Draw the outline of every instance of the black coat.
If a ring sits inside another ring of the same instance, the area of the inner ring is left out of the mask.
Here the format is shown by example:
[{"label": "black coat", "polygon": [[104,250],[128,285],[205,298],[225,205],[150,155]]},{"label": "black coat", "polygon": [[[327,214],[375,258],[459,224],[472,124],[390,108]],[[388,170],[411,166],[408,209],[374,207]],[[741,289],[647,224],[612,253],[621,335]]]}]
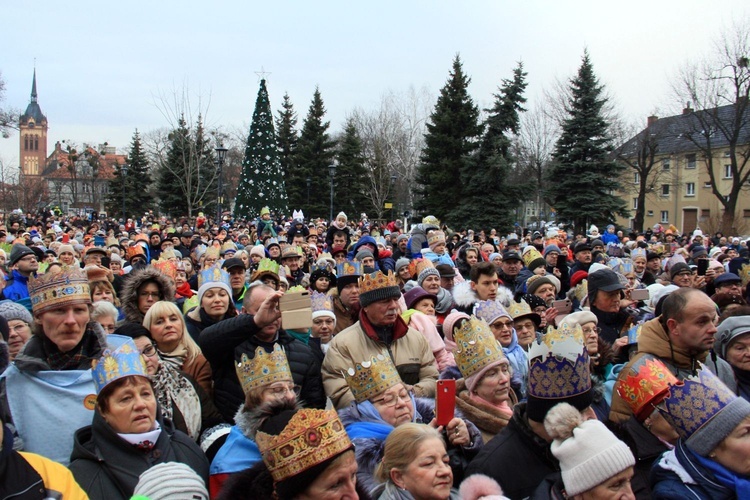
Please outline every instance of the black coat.
[{"label": "black coat", "polygon": [[209,463],[199,446],[183,433],[174,429],[170,421],[159,419],[162,430],[153,449],[148,452],[140,451],[117,435],[96,410],[92,425],[81,428],[76,432],[74,446],[69,467],[79,485],[91,498],[112,500],[121,499],[126,500],[131,497],[142,473],[158,464],[168,462],[178,462],[186,464],[198,474],[207,485],[209,473]]},{"label": "black coat", "polygon": [[[236,374],[235,366],[244,352],[249,358],[254,358],[257,347],[263,347],[269,353],[273,347],[273,343],[269,344],[259,341],[255,336],[259,329],[255,324],[252,315],[243,314],[234,318],[227,319],[204,329],[201,334],[199,341],[202,352],[211,365],[214,383],[214,401],[221,414],[229,422],[233,422],[238,408],[244,403],[245,397]],[[290,366],[294,383],[301,386],[300,399],[306,407],[325,408],[326,399],[322,384],[321,365],[311,348],[302,342],[293,338],[280,328],[277,341],[285,352]]]},{"label": "black coat", "polygon": [[504,495],[514,500],[528,497],[533,494],[539,484],[549,475],[560,470],[558,461],[551,453],[549,443],[532,432],[526,417],[526,403],[519,403],[514,408],[513,416],[506,427],[483,447],[471,463],[466,472],[467,477],[474,474],[484,474],[496,480],[503,489]]}]

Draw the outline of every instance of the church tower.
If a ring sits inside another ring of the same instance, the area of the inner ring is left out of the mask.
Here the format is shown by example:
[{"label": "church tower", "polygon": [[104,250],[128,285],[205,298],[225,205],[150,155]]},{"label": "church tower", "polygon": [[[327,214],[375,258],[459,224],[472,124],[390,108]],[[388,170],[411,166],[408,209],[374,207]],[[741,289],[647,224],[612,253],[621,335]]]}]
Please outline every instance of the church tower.
[{"label": "church tower", "polygon": [[37,100],[36,74],[34,70],[30,102],[21,118],[19,124],[20,134],[19,155],[23,176],[40,176],[44,169],[47,157],[47,139],[48,125],[47,118],[42,112]]}]

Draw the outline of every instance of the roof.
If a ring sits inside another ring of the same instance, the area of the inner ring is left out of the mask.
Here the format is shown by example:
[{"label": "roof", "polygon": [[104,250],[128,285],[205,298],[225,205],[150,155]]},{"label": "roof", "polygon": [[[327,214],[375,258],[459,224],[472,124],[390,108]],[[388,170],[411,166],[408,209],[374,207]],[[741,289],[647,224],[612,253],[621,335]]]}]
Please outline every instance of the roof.
[{"label": "roof", "polygon": [[47,118],[42,112],[37,100],[36,77],[35,69],[32,83],[31,100],[24,113],[20,118],[21,123],[25,123],[32,119],[33,119],[35,123],[39,123],[46,122]]},{"label": "roof", "polygon": [[[47,160],[47,165],[42,174],[45,178],[53,180],[56,179],[64,180],[73,178],[71,171],[67,168],[70,164],[70,159],[69,154],[61,149],[58,145]],[[91,147],[87,147],[86,152],[99,160],[98,174],[97,179],[104,181],[110,180],[114,178],[114,168],[116,164],[126,164],[126,155],[116,154],[101,154]],[[76,177],[79,180],[91,180],[92,177],[84,172],[79,172]]]}]

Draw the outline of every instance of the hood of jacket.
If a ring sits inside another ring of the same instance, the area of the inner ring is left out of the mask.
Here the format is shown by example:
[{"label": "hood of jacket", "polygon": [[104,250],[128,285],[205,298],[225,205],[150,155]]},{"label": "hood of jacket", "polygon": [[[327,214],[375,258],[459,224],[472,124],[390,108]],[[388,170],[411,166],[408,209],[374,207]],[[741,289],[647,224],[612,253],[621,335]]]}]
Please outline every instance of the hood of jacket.
[{"label": "hood of jacket", "polygon": [[708,350],[698,355],[693,355],[671,343],[667,333],[662,326],[658,317],[644,323],[638,341],[638,349],[639,353],[647,353],[672,362],[676,366],[682,369],[694,370],[696,365],[696,361],[705,362],[708,354]]},{"label": "hood of jacket", "polygon": [[376,240],[372,236],[366,235],[360,238],[355,244],[352,256],[354,257],[362,246],[366,244],[374,245],[373,255],[376,262],[380,259],[379,252]]},{"label": "hood of jacket", "polygon": [[132,272],[126,276],[123,286],[120,299],[125,316],[127,321],[142,324],[145,315],[138,310],[138,290],[141,285],[147,281],[151,281],[157,284],[162,293],[162,300],[173,302],[175,294],[175,288],[173,283],[163,274],[153,267],[147,266],[145,268]]}]

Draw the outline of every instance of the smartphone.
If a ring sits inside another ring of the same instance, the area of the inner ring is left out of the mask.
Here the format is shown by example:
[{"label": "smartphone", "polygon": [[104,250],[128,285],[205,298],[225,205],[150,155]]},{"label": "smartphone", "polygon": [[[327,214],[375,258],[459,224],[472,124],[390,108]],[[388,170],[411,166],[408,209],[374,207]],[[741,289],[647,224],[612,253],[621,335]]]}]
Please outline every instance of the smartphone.
[{"label": "smartphone", "polygon": [[435,411],[438,426],[446,426],[454,417],[456,386],[456,381],[451,379],[437,380],[437,387]]},{"label": "smartphone", "polygon": [[563,254],[559,254],[557,257],[556,266],[559,269],[563,269],[567,264],[567,256]]},{"label": "smartphone", "polygon": [[630,299],[634,301],[645,301],[650,299],[650,292],[646,289],[635,289],[630,291]]},{"label": "smartphone", "polygon": [[697,275],[701,276],[705,276],[708,268],[709,263],[709,259],[702,259],[697,261]]},{"label": "smartphone", "polygon": [[111,261],[110,257],[102,257],[101,260],[101,266],[108,268],[110,267],[110,261]]},{"label": "smartphone", "polygon": [[567,314],[571,313],[572,309],[572,302],[568,299],[559,300],[553,301],[552,306],[554,308],[561,314]]}]

